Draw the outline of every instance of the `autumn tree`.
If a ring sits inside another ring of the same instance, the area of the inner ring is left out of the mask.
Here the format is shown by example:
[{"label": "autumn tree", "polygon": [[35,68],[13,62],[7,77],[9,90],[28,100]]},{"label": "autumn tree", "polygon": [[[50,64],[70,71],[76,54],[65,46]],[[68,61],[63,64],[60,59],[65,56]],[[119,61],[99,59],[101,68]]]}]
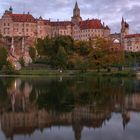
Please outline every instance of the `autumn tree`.
[{"label": "autumn tree", "polygon": [[122,56],[120,55],[122,55],[113,44],[110,40],[108,40],[101,38],[96,38],[93,43],[90,52],[89,56],[91,67],[97,69],[98,71],[99,72],[101,68],[105,68],[109,71],[111,71],[111,66],[115,63],[119,62]]}]

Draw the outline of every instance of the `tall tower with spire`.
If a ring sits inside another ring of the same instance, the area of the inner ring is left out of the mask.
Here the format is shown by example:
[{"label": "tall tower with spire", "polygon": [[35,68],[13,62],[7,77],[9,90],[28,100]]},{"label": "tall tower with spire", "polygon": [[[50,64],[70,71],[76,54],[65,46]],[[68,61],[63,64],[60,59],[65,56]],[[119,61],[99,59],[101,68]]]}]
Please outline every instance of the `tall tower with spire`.
[{"label": "tall tower with spire", "polygon": [[125,21],[123,17],[122,16],[121,27],[121,43],[123,46],[124,42],[124,37],[129,34],[129,24]]},{"label": "tall tower with spire", "polygon": [[80,15],[80,7],[79,9],[78,4],[76,0],[75,6],[73,10],[73,14],[72,21],[74,24],[78,24],[81,20],[82,22],[82,19]]},{"label": "tall tower with spire", "polygon": [[121,29],[121,34],[125,35],[129,34],[129,25],[125,20],[124,22],[124,18],[122,16]]}]

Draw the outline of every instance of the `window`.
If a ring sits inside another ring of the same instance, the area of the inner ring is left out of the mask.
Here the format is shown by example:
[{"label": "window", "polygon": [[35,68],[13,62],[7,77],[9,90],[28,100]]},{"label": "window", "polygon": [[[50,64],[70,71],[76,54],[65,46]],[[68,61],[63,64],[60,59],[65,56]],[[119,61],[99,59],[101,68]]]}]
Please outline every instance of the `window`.
[{"label": "window", "polygon": [[135,40],[137,44],[139,42],[139,38],[137,38]]},{"label": "window", "polygon": [[130,46],[132,45],[132,41],[130,40],[128,40],[127,45]]}]

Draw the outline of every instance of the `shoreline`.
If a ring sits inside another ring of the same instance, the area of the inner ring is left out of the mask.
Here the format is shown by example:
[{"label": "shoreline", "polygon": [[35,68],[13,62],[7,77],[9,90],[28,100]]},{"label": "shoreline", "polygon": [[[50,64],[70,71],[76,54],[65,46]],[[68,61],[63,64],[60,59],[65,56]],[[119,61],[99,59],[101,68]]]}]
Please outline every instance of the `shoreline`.
[{"label": "shoreline", "polygon": [[0,77],[44,77],[42,76],[49,77],[54,77],[59,76],[68,77],[72,77],[72,76],[76,77],[80,76],[81,77],[87,77],[91,76],[89,77],[100,76],[105,77],[107,76],[112,77],[110,76],[115,77],[137,77],[137,75],[138,75],[136,71],[125,70],[119,71],[113,71],[109,72],[105,71],[98,72],[93,70],[88,70],[83,72],[79,70],[65,70],[62,72],[57,71],[59,70],[46,70],[48,69],[40,70],[42,69],[34,70],[26,70],[24,69],[14,74],[0,74]]}]

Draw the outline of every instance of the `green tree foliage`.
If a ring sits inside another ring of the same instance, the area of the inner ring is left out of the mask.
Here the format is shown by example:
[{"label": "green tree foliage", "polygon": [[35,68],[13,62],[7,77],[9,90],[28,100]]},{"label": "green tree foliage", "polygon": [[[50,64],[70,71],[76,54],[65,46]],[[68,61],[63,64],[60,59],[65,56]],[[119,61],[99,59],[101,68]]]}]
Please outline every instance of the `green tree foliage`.
[{"label": "green tree foliage", "polygon": [[25,63],[23,58],[22,56],[19,60],[19,62],[23,68],[25,65]]},{"label": "green tree foliage", "polygon": [[8,53],[6,49],[7,48],[1,47],[0,48],[0,71],[6,63],[7,61]]},{"label": "green tree foliage", "polygon": [[58,68],[62,69],[66,69],[67,67],[68,61],[68,57],[66,52],[64,48],[65,47],[59,47],[56,57],[56,64]]},{"label": "green tree foliage", "polygon": [[64,47],[65,51],[69,54],[71,54],[74,48],[74,40],[69,36],[60,36],[55,38],[54,39],[54,44],[52,45],[56,48],[56,52],[59,48],[60,47],[62,47],[60,46]]},{"label": "green tree foliage", "polygon": [[75,49],[77,53],[83,56],[85,56],[89,54],[90,49],[89,48],[91,47],[89,43],[90,42],[82,41],[76,41],[75,44]]},{"label": "green tree foliage", "polygon": [[34,47],[30,47],[29,50],[29,54],[33,61],[35,60],[36,56],[36,49]]},{"label": "green tree foliage", "polygon": [[76,63],[76,69],[81,70],[81,72],[86,72],[89,67],[89,64],[88,60],[82,60],[78,59]]},{"label": "green tree foliage", "polygon": [[57,37],[51,38],[51,39],[47,37],[46,38],[42,40],[43,39],[38,39],[37,41],[36,48],[39,55],[56,55],[57,51],[58,51],[59,47],[62,47],[60,46],[64,47],[67,53],[72,53],[74,45],[74,40],[69,36],[59,36]]},{"label": "green tree foliage", "polygon": [[36,48],[39,56],[40,55],[46,55],[45,47],[45,43],[43,42],[46,40],[38,39],[37,41]]},{"label": "green tree foliage", "polygon": [[[47,37],[44,39],[38,39],[36,46],[37,51],[39,56],[40,56],[39,59],[41,58],[45,58],[45,60],[42,60],[44,64],[44,61],[47,61],[47,64],[51,66],[53,68],[59,68],[79,69],[83,70],[84,68],[85,70],[89,68],[92,69],[98,69],[99,72],[101,68],[105,68],[109,71],[111,66],[115,65],[113,64],[121,65],[123,56],[121,52],[117,51],[112,51],[112,46],[114,50],[116,46],[113,46],[112,42],[108,40],[101,38],[96,38],[95,40],[85,41],[75,41],[69,36],[56,36],[58,37],[51,38],[51,39]],[[81,62],[77,63],[78,59]]]},{"label": "green tree foliage", "polygon": [[[59,66],[58,65],[60,66],[60,59],[61,59],[59,55],[60,55],[60,49],[62,52],[62,48],[63,46],[63,51],[62,53],[69,55],[71,55],[73,53],[74,49],[74,40],[69,36],[60,36],[52,38],[51,39],[47,37],[46,38],[42,40],[43,39],[38,39],[36,46],[37,51],[39,56],[41,56],[41,59],[44,55],[45,60],[47,60],[49,65],[50,65],[55,68]],[[64,62],[64,65],[66,65],[66,63],[67,59],[64,61],[62,61],[61,64]],[[44,64],[44,61],[43,62]]]},{"label": "green tree foliage", "polygon": [[124,53],[125,65],[128,66],[132,66],[138,64],[136,65],[140,65],[140,52],[126,52]]},{"label": "green tree foliage", "polygon": [[8,74],[14,74],[15,72],[15,68],[14,67],[10,61],[7,61],[6,64],[5,69],[5,73]]}]

